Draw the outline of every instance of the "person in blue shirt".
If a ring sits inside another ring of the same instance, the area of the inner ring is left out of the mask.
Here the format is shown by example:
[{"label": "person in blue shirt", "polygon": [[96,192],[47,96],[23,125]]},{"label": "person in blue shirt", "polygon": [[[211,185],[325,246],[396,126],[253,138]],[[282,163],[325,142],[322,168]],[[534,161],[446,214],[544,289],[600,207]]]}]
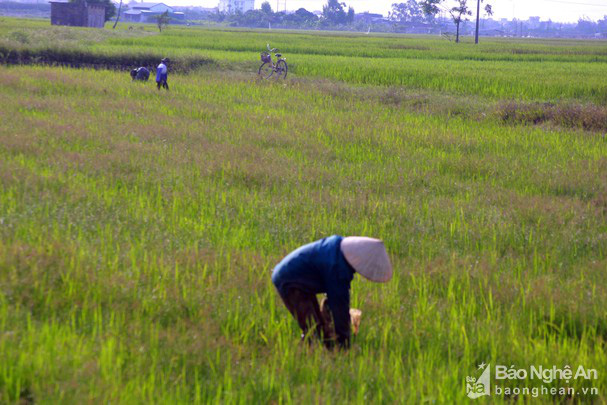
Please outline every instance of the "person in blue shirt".
[{"label": "person in blue shirt", "polygon": [[169,87],[167,82],[168,76],[168,63],[171,61],[167,58],[163,58],[157,68],[156,73],[156,79],[158,91],[162,87],[169,91]]},{"label": "person in blue shirt", "polygon": [[[350,285],[355,273],[360,274],[371,281],[386,282],[392,278],[392,269],[388,255],[382,241],[378,239],[356,236],[345,237],[334,235],[303,246],[288,254],[272,271],[272,281],[289,312],[293,315],[303,332],[302,339],[306,338],[310,331],[330,349],[336,343],[342,348],[348,348],[350,344]],[[328,306],[333,319],[333,328],[329,325],[330,320],[323,316],[316,296],[320,293],[326,293]],[[335,342],[331,337],[333,329],[335,333]]]}]

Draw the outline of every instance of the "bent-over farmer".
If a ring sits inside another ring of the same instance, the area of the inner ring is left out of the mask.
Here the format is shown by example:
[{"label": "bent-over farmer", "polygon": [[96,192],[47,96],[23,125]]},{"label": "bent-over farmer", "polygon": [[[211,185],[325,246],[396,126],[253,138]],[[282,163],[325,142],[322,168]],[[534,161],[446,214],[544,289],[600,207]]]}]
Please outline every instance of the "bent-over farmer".
[{"label": "bent-over farmer", "polygon": [[[315,334],[329,349],[335,343],[330,337],[334,329],[337,343],[342,349],[350,346],[350,284],[356,272],[368,279],[377,282],[388,282],[392,276],[392,267],[383,242],[378,239],[356,236],[345,237],[334,235],[303,246],[290,253],[273,269],[272,281],[287,308],[296,320],[303,332],[302,340],[312,328]],[[333,329],[322,314],[316,297],[317,293],[327,293],[327,301],[334,323]]]},{"label": "bent-over farmer", "polygon": [[162,87],[169,91],[169,87],[167,82],[168,78],[168,66],[167,66],[170,61],[168,58],[163,58],[157,68],[156,75],[156,79],[158,91]]},{"label": "bent-over farmer", "polygon": [[130,76],[131,75],[133,81],[137,80],[140,81],[148,81],[150,73],[148,69],[145,67],[139,67],[139,68],[131,70]]}]

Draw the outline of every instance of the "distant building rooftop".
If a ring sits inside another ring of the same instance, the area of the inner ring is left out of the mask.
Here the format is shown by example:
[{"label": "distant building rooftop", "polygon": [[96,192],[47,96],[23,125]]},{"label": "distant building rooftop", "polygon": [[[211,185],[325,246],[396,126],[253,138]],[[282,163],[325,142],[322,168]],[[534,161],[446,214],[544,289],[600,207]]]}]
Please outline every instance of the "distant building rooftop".
[{"label": "distant building rooftop", "polygon": [[132,2],[128,4],[130,5],[129,6],[133,8],[151,8],[157,5],[162,4],[167,5],[163,3],[149,2]]}]

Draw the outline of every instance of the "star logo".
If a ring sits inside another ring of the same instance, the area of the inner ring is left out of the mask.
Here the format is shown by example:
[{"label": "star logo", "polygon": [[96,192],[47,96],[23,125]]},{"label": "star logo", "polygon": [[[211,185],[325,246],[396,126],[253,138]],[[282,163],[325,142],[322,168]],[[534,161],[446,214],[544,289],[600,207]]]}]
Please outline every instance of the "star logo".
[{"label": "star logo", "polygon": [[490,395],[490,364],[486,364],[483,362],[478,365],[478,370],[483,370],[480,376],[477,378],[474,376],[470,376],[466,377],[466,392],[468,397],[472,399],[478,398],[482,396],[486,396]]}]

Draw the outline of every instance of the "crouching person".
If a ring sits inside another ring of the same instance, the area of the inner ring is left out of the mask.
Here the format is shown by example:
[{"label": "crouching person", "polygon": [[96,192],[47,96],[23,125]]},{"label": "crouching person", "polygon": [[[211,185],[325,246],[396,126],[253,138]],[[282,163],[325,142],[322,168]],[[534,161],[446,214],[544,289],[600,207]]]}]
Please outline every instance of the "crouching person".
[{"label": "crouching person", "polygon": [[[377,282],[388,282],[392,276],[392,268],[382,240],[364,237],[343,237],[334,235],[303,246],[287,255],[273,270],[272,281],[287,308],[296,320],[303,332],[302,339],[312,335],[321,340],[327,348],[331,348],[336,344],[341,348],[348,348],[350,344],[350,285],[355,273],[359,273],[367,279]],[[328,307],[331,317],[322,314],[316,295],[320,293],[326,293]]]},{"label": "crouching person", "polygon": [[149,70],[147,68],[143,67],[138,67],[140,68],[134,69],[132,70],[130,74],[132,78],[133,81],[137,80],[140,81],[148,81],[150,74]]}]

